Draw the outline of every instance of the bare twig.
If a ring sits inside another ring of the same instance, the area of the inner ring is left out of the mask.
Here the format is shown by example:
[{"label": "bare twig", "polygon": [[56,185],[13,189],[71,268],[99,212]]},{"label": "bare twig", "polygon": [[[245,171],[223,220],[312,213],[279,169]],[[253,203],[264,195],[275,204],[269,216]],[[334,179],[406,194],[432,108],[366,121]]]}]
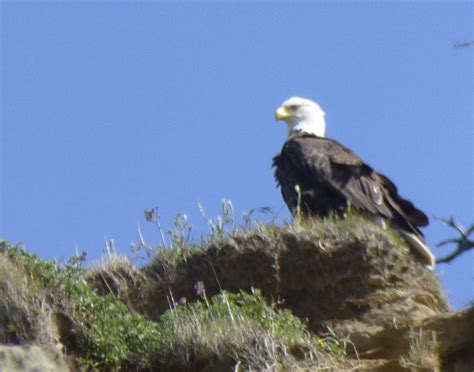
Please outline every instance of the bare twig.
[{"label": "bare twig", "polygon": [[470,236],[474,231],[474,224],[473,224],[467,228],[465,228],[459,224],[452,217],[448,218],[444,218],[438,219],[448,226],[453,228],[460,234],[460,238],[453,238],[444,240],[436,244],[437,248],[449,244],[455,244],[457,247],[453,252],[448,255],[437,260],[437,263],[447,263],[451,261],[462,253],[471,249],[474,248],[474,239],[470,238]]}]

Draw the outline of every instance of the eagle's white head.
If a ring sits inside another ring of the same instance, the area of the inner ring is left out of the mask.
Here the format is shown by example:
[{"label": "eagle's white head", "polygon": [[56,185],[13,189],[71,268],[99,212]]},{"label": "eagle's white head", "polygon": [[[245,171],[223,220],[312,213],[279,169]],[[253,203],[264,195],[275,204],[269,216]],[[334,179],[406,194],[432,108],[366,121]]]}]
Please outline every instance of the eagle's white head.
[{"label": "eagle's white head", "polygon": [[323,138],[325,134],[325,114],[318,104],[308,99],[297,97],[291,97],[280,106],[275,113],[275,117],[278,122],[282,120],[286,122],[288,126],[288,135],[291,135],[295,131],[299,131],[316,135]]}]

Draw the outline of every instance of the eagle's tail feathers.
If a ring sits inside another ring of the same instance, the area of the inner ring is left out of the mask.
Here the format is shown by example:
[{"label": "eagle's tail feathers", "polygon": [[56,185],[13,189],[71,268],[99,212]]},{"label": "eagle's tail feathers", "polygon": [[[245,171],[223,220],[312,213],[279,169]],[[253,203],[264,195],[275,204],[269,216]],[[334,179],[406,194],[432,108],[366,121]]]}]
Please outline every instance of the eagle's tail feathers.
[{"label": "eagle's tail feathers", "polygon": [[399,230],[401,234],[406,241],[409,245],[422,260],[423,263],[425,263],[426,267],[432,270],[434,270],[436,262],[435,258],[428,246],[424,242],[424,241],[413,233],[408,232],[401,230]]}]

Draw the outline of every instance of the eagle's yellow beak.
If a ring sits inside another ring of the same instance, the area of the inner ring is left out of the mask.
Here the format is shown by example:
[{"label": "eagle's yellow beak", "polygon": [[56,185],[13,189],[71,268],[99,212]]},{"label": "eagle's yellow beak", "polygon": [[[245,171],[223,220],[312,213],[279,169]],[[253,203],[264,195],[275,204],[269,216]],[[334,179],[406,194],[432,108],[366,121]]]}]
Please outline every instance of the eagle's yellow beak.
[{"label": "eagle's yellow beak", "polygon": [[280,107],[279,107],[275,113],[275,117],[276,121],[286,120],[287,119],[291,117],[291,113],[289,113],[286,107],[282,106]]}]

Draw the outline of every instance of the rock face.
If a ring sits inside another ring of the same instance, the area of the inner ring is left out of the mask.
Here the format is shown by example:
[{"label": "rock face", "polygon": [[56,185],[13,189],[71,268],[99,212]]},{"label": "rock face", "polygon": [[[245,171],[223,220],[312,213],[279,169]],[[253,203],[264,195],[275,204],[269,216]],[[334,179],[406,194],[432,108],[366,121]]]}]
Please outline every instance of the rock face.
[{"label": "rock face", "polygon": [[419,326],[427,332],[431,332],[437,336],[438,350],[441,362],[442,370],[457,372],[474,370],[474,307],[469,308],[455,313],[440,314],[430,319],[425,319]]},{"label": "rock face", "polygon": [[50,372],[65,371],[69,370],[67,365],[63,361],[57,360],[51,356],[51,353],[37,346],[0,345],[0,371],[17,372]]}]

